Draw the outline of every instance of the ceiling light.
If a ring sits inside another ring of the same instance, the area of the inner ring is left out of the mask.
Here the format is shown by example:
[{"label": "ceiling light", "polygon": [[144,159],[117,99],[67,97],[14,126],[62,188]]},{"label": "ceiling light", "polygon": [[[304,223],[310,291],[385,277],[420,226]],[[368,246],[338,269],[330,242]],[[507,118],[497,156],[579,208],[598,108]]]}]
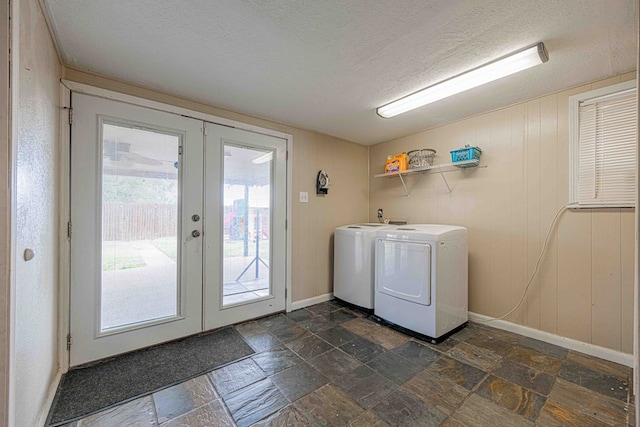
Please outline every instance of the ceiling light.
[{"label": "ceiling light", "polygon": [[479,67],[411,94],[378,108],[376,113],[384,118],[390,118],[408,111],[498,79],[548,61],[548,54],[545,45],[541,42],[533,46],[523,49]]},{"label": "ceiling light", "polygon": [[257,164],[261,164],[270,161],[272,158],[272,152],[268,152],[252,160],[252,163]]}]

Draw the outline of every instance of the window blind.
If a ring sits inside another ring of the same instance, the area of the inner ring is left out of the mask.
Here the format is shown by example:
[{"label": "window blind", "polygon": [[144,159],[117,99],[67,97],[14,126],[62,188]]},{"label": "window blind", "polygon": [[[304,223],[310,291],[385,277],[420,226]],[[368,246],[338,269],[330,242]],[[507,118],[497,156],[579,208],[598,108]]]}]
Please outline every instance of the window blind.
[{"label": "window blind", "polygon": [[579,102],[578,108],[579,122],[578,182],[577,201],[579,205],[591,205],[607,207],[622,207],[635,205],[636,186],[635,182],[637,134],[637,118],[636,89],[629,89],[621,92]]}]

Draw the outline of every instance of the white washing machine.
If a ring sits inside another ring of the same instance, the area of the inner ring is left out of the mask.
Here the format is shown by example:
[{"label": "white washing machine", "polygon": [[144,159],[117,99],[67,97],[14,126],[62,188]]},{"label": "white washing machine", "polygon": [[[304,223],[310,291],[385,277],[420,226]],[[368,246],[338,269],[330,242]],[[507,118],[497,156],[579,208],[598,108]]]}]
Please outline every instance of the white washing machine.
[{"label": "white washing machine", "polygon": [[379,231],[376,235],[375,260],[375,314],[383,320],[426,336],[437,341],[468,321],[468,260],[467,229],[459,226],[420,224],[403,225]]},{"label": "white washing machine", "polygon": [[338,227],[334,234],[334,270],[333,293],[334,297],[364,309],[373,310],[374,306],[374,265],[375,237],[377,232],[390,227],[386,224],[374,223],[362,223]]}]

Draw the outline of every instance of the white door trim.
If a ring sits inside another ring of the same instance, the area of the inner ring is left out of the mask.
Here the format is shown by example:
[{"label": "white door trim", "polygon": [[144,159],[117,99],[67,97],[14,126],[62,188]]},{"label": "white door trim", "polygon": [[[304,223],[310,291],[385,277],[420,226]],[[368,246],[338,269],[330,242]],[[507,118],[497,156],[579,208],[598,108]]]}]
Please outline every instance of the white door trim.
[{"label": "white door trim", "polygon": [[281,138],[291,141],[292,135],[273,130],[212,115],[176,106],[121,93],[63,79],[61,79],[62,84],[68,88],[73,92],[86,94],[114,100],[152,109],[176,114],[193,118],[214,123],[251,131]]},{"label": "white door trim", "polygon": [[[281,138],[287,140],[287,206],[286,210],[287,220],[286,238],[287,242],[286,259],[286,311],[292,311],[292,292],[291,288],[292,278],[292,201],[293,175],[292,171],[293,147],[293,135],[270,129],[167,104],[67,80],[61,78],[61,107],[69,107],[70,92],[82,93],[176,114],[264,134]],[[59,341],[60,369],[63,374],[69,370],[69,353],[65,339],[70,330],[69,313],[69,298],[70,272],[68,267],[69,257],[69,245],[66,239],[66,228],[70,215],[68,203],[61,206],[60,221],[61,238],[59,247],[61,256],[59,277],[60,281],[59,322]],[[68,121],[68,110],[62,110],[61,114],[60,143],[61,163],[60,186],[61,202],[69,200],[70,165],[69,160],[70,143]]]},{"label": "white door trim", "polygon": [[66,373],[69,369],[70,355],[66,342],[66,338],[70,330],[70,246],[70,242],[68,238],[68,223],[70,219],[70,126],[69,122],[71,103],[71,90],[60,83],[60,131],[59,139],[60,155],[60,173],[58,193],[59,197],[59,269],[58,309],[60,314],[58,318],[58,330],[59,344],[58,353],[59,367],[62,373]]}]

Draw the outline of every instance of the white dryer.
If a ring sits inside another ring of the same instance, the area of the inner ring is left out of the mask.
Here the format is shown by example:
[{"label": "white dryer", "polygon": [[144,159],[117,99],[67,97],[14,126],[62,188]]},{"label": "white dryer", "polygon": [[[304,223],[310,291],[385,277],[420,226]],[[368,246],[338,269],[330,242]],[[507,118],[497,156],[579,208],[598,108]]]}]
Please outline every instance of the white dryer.
[{"label": "white dryer", "polygon": [[390,226],[378,223],[361,223],[338,227],[334,234],[334,286],[333,293],[336,298],[364,309],[373,310],[374,306],[374,265],[375,237],[377,232]]},{"label": "white dryer", "polygon": [[375,258],[375,314],[385,321],[429,337],[434,341],[438,341],[468,321],[468,262],[467,229],[463,227],[446,225],[412,224],[380,230],[376,235]]}]

